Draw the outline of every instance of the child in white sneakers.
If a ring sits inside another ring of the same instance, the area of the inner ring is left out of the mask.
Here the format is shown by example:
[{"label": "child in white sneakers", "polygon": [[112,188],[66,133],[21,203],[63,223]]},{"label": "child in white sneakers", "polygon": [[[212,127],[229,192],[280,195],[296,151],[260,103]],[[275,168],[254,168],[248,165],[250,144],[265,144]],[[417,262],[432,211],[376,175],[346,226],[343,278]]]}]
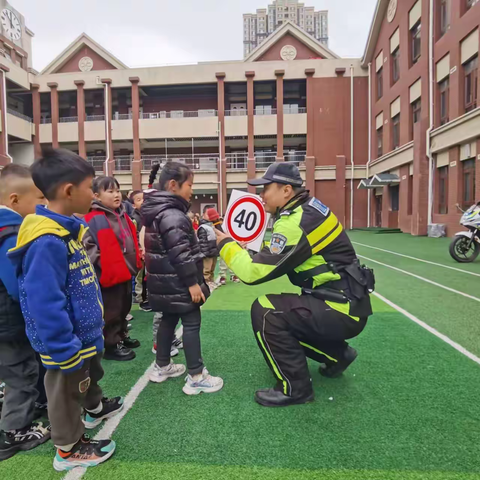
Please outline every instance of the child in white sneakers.
[{"label": "child in white sneakers", "polygon": [[[171,363],[171,349],[176,325],[181,318],[183,327],[183,343],[188,370],[188,374],[183,390],[187,395],[196,395],[202,392],[210,393],[222,390],[223,382],[221,378],[211,376],[205,367],[201,356],[200,335],[201,314],[200,307],[206,300],[210,293],[203,276],[203,260],[197,238],[188,215],[193,183],[193,173],[185,164],[169,162],[162,169],[156,189],[145,194],[145,198],[141,210],[142,216],[146,230],[145,236],[146,266],[148,273],[148,287],[150,304],[154,311],[163,313],[157,336],[156,364],[150,378],[151,382],[160,383],[170,378],[182,376],[185,372],[185,366]],[[156,165],[152,170],[149,183],[153,184],[160,166]]]}]

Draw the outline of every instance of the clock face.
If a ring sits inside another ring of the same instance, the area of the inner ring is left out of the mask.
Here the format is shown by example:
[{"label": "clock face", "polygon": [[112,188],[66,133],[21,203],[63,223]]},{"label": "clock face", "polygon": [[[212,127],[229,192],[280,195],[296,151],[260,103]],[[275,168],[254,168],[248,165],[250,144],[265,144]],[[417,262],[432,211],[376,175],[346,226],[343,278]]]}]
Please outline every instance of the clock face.
[{"label": "clock face", "polygon": [[19,40],[22,35],[22,30],[20,21],[16,15],[9,9],[3,9],[0,16],[4,34],[8,38],[15,40]]}]

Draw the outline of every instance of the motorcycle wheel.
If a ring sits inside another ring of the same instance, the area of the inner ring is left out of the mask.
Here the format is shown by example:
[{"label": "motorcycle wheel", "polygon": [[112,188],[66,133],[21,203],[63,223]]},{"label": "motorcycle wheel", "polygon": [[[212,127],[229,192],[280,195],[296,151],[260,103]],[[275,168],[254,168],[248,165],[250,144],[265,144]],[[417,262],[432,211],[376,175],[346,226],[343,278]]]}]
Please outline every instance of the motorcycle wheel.
[{"label": "motorcycle wheel", "polygon": [[480,245],[475,241],[471,242],[469,247],[470,239],[466,237],[462,236],[458,236],[453,239],[450,245],[449,250],[450,256],[455,260],[460,263],[468,263],[472,262],[477,258],[480,253]]}]

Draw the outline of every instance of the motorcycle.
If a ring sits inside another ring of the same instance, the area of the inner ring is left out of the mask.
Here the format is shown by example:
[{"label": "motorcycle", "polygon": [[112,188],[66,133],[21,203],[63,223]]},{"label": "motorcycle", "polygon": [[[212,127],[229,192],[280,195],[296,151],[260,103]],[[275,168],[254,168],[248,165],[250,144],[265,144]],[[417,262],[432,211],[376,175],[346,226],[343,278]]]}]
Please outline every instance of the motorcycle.
[{"label": "motorcycle", "polygon": [[467,263],[472,262],[477,258],[480,253],[480,201],[463,213],[460,223],[469,230],[467,231],[458,232],[451,243],[449,249],[449,253],[453,259],[460,263]]}]

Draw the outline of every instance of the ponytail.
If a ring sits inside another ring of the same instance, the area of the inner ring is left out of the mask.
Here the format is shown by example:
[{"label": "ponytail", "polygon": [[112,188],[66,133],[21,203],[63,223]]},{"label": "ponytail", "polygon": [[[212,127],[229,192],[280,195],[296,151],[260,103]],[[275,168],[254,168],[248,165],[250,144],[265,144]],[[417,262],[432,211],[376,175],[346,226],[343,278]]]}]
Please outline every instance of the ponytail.
[{"label": "ponytail", "polygon": [[160,167],[160,164],[155,164],[152,168],[149,177],[149,182],[148,187],[149,189],[153,188],[153,185],[156,179],[158,171]]}]

